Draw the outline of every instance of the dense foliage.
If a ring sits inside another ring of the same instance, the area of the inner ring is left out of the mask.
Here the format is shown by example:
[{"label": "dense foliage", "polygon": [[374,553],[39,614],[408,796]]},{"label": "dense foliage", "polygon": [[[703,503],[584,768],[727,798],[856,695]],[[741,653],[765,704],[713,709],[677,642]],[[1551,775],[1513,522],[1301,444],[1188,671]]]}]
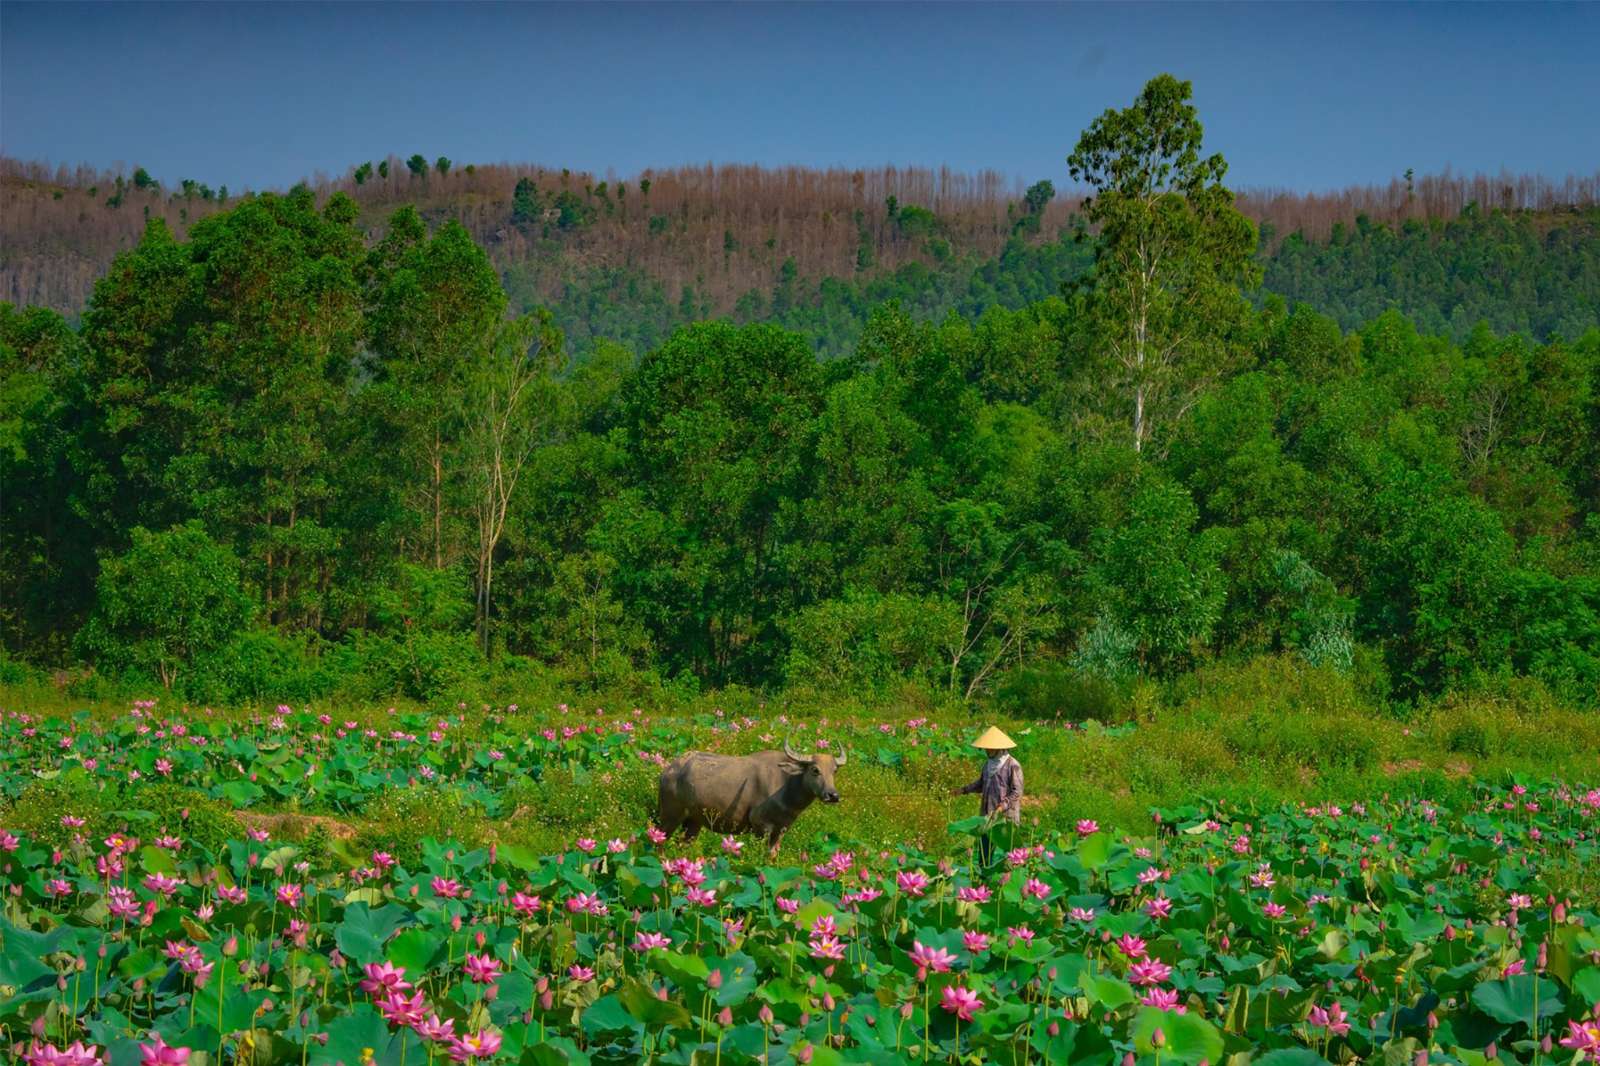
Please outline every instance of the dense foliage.
[{"label": "dense foliage", "polygon": [[[942,824],[943,846],[865,845],[847,833],[763,865],[754,842],[733,836],[667,843],[639,809],[621,826],[565,820],[553,849],[463,838],[462,798],[499,810],[552,782],[604,779],[661,743],[676,751],[690,741],[681,724],[561,709],[540,732],[496,709],[444,717],[362,713],[358,722],[290,710],[223,722],[207,714],[169,715],[145,701],[117,718],[0,718],[0,843],[0,1018],[9,1054],[32,1065],[420,1063],[795,1062],[1203,1063],[1242,1055],[1268,1066],[1387,1061],[1465,1064],[1593,1061],[1600,1057],[1600,913],[1595,910],[1600,791],[1523,777],[1446,796],[1387,793],[1251,808],[1206,799],[1152,810],[1131,833],[1075,816],[1019,827],[986,870],[973,860],[978,817]],[[920,720],[846,727],[857,756],[929,762],[971,739]],[[340,821],[254,812],[388,807],[392,837],[350,834]],[[715,744],[738,744],[770,724],[742,717],[691,730]],[[1024,738],[1023,759],[1095,738],[1056,726]],[[856,826],[872,822],[871,801],[857,800]],[[562,819],[561,804],[544,802],[534,816]]]},{"label": "dense foliage", "polygon": [[[1215,660],[1287,652],[1359,678],[1366,691],[1407,699],[1525,675],[1590,705],[1600,689],[1600,329],[1541,342],[1479,326],[1460,339],[1432,335],[1391,309],[1350,330],[1306,306],[1247,301],[1249,224],[1233,206],[1180,82],[1158,78],[1132,108],[1099,119],[1073,158],[1101,193],[1084,208],[1097,227],[1080,242],[1028,239],[1050,190],[1031,192],[1011,243],[991,270],[904,268],[892,279],[810,286],[792,270],[736,319],[675,325],[706,308],[613,275],[607,304],[626,318],[637,292],[649,329],[575,347],[545,310],[514,319],[486,252],[455,222],[434,229],[405,207],[369,246],[349,197],[252,195],[174,239],[158,220],[98,285],[80,329],[45,310],[0,307],[0,633],[10,654],[58,669],[80,662],[211,700],[469,692],[495,670],[552,672],[566,684],[643,690],[727,685],[979,698],[1064,668],[1115,687]],[[1141,271],[1117,242],[1156,241],[1171,252],[1129,303],[1116,280]],[[1143,185],[1118,161],[1153,144],[1171,148],[1170,176]],[[934,216],[896,203],[892,221],[912,240],[936,239]],[[1576,220],[1536,263],[1594,249]],[[1580,270],[1555,334],[1587,328]],[[1407,236],[1387,272],[1454,238]],[[1462,221],[1515,235],[1518,221]]]}]

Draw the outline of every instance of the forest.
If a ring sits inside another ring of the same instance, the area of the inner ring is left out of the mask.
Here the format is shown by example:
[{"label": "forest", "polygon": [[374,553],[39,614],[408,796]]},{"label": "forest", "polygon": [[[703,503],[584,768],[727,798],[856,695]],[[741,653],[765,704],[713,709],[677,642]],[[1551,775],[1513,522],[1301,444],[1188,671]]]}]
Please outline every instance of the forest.
[{"label": "forest", "polygon": [[[0,304],[0,671],[10,681],[49,674],[84,694],[157,685],[193,701],[436,698],[538,687],[640,700],[727,688],[1069,709],[1206,667],[1277,655],[1342,674],[1374,702],[1411,703],[1470,688],[1532,683],[1580,707],[1600,702],[1600,225],[1594,185],[1411,180],[1344,200],[1233,195],[1180,82],[1157,78],[1134,109],[1106,112],[1069,156],[1073,198],[1040,181],[1009,200],[1002,182],[905,171],[872,178],[706,169],[619,185],[565,172],[524,175],[416,157],[282,192],[233,196],[203,186],[51,175],[8,162],[6,285],[19,302]],[[138,225],[138,242],[117,252],[117,236],[52,243],[53,205],[77,199],[68,217]],[[1184,147],[1135,167],[1146,123]]]}]

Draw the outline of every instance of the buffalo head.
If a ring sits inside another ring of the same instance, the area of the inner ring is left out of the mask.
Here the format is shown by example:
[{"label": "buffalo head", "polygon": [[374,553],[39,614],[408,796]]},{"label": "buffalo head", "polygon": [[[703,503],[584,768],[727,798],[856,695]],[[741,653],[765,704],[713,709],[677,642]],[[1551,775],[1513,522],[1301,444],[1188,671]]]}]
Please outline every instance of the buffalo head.
[{"label": "buffalo head", "polygon": [[806,788],[815,797],[825,803],[839,803],[841,798],[834,781],[836,770],[846,765],[848,753],[842,750],[838,758],[828,754],[808,756],[796,752],[786,738],[784,745],[784,754],[802,776]]}]

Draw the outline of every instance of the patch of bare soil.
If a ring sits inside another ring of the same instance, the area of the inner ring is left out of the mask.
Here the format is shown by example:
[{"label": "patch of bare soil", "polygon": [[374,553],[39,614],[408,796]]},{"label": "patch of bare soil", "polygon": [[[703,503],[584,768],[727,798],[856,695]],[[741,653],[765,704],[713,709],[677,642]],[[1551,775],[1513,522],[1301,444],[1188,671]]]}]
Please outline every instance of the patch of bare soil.
[{"label": "patch of bare soil", "polygon": [[1415,772],[1423,769],[1424,765],[1422,761],[1417,759],[1407,759],[1396,761],[1387,761],[1382,764],[1382,769],[1385,774],[1391,776],[1401,773]]},{"label": "patch of bare soil", "polygon": [[313,827],[321,826],[332,838],[343,840],[353,838],[358,832],[356,827],[327,816],[286,813],[269,813],[238,811],[234,814],[246,828],[263,829],[274,835],[289,839],[300,839],[309,834]]}]

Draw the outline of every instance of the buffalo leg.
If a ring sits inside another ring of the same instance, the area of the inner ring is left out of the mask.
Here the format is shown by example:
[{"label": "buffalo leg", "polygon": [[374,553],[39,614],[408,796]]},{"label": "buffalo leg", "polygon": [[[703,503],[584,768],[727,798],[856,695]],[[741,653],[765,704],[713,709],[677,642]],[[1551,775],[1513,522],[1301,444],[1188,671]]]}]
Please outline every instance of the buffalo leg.
[{"label": "buffalo leg", "polygon": [[691,842],[697,837],[703,826],[701,821],[696,818],[691,818],[683,824],[684,832],[684,842]]},{"label": "buffalo leg", "polygon": [[783,829],[775,827],[768,833],[769,855],[769,861],[775,861],[778,855],[780,845],[783,834]]}]

